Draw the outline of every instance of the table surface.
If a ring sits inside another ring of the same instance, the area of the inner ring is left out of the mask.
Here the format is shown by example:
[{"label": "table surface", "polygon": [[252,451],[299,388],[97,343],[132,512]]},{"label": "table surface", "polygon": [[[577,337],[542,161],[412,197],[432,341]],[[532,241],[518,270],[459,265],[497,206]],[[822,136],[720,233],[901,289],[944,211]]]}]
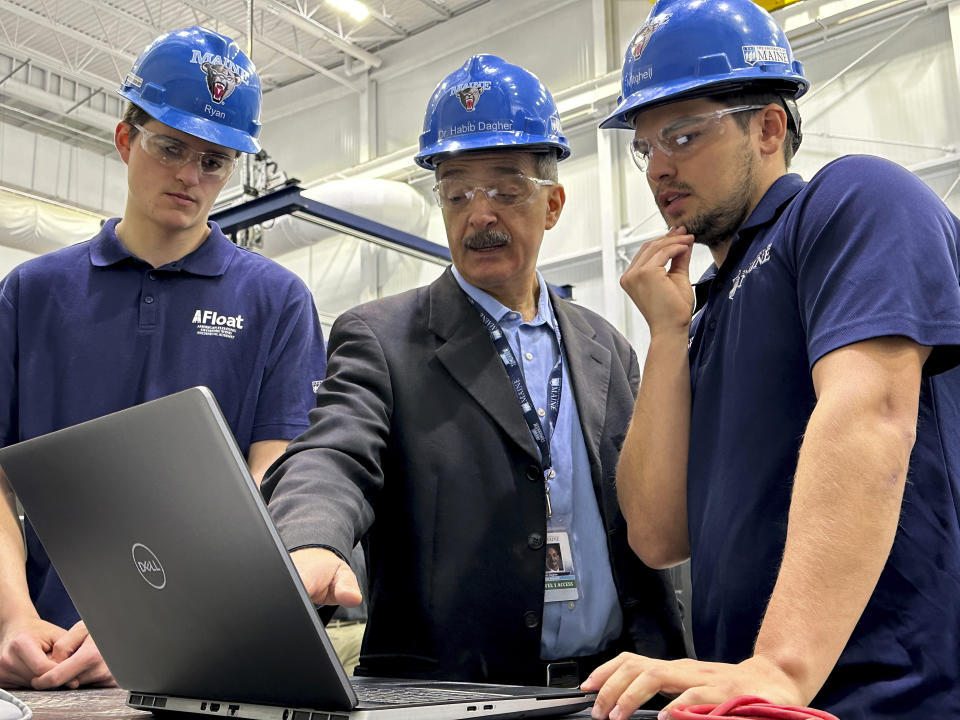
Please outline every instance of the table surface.
[{"label": "table surface", "polygon": [[[154,717],[149,713],[136,710],[125,706],[127,691],[120,689],[81,689],[83,690],[37,691],[14,690],[13,694],[31,708],[35,720],[144,720]],[[572,719],[588,719],[590,715],[588,710],[567,717]]]},{"label": "table surface", "polygon": [[120,689],[83,689],[85,690],[38,691],[12,690],[15,696],[30,707],[36,720],[94,720],[99,718],[115,720],[145,720],[153,716],[149,713],[136,710],[125,706],[127,691]]}]

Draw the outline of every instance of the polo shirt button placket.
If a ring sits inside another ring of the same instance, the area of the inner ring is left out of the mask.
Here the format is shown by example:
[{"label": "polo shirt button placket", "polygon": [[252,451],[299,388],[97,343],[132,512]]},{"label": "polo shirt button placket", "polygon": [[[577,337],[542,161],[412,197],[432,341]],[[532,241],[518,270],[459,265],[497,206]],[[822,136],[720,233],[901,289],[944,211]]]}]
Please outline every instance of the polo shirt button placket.
[{"label": "polo shirt button placket", "polygon": [[158,323],[159,304],[156,294],[158,287],[156,283],[157,278],[156,273],[151,270],[143,273],[141,284],[141,292],[142,302],[140,303],[139,322],[139,328],[142,330],[152,330],[158,327]]}]

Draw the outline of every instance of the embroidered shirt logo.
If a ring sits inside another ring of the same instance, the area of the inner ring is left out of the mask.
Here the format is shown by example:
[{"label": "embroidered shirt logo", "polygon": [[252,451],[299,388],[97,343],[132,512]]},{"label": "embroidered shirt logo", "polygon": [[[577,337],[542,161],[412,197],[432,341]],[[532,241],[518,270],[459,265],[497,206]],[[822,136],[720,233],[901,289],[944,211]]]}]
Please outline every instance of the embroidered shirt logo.
[{"label": "embroidered shirt logo", "polygon": [[732,286],[728,296],[731,301],[739,289],[742,285],[747,275],[754,271],[755,269],[764,264],[770,259],[770,253],[772,244],[769,244],[757,255],[747,268],[741,269],[733,279]]},{"label": "embroidered shirt logo", "polygon": [[193,316],[192,323],[197,327],[196,334],[201,335],[221,337],[232,339],[236,337],[237,332],[244,329],[245,318],[240,314],[233,316],[221,314],[215,310],[197,309]]}]

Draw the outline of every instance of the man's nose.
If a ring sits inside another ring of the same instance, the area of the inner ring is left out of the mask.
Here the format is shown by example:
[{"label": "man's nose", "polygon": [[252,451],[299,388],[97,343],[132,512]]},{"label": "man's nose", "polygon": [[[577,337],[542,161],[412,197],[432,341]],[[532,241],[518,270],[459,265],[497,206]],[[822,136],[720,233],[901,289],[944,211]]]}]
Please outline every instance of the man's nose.
[{"label": "man's nose", "polygon": [[191,186],[199,184],[201,175],[200,166],[200,157],[193,156],[180,167],[176,175],[177,178],[186,185]]},{"label": "man's nose", "polygon": [[676,167],[673,158],[656,145],[651,146],[646,174],[652,180],[658,180],[670,177],[676,174]]},{"label": "man's nose", "polygon": [[484,228],[496,224],[498,218],[493,206],[492,200],[483,188],[475,188],[473,196],[468,203],[468,221],[473,228]]}]

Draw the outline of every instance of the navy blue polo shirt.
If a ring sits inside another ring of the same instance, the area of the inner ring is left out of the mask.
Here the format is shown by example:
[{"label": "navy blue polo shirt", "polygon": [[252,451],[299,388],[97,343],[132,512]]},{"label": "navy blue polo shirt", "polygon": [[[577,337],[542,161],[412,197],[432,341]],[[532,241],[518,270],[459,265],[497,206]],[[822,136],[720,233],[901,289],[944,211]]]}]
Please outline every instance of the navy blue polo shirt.
[{"label": "navy blue polo shirt", "polygon": [[960,223],[929,188],[903,168],[875,157],[851,156],[831,162],[807,184],[794,174],[781,177],[769,190],[738,234],[721,269],[711,268],[696,287],[701,309],[692,323],[689,357],[693,393],[688,481],[688,517],[692,559],[694,639],[699,659],[737,663],[750,656],[783,553],[791,490],[801,439],[816,400],[810,370],[823,355],[843,346],[870,338],[903,335],[934,349],[924,368],[916,443],[911,458],[899,529],[878,585],[834,671],[813,703],[845,719],[960,717],[960,368],[960,265],[958,261]]},{"label": "navy blue polo shirt", "polygon": [[[325,353],[321,329],[309,289],[292,273],[266,258],[236,247],[212,222],[209,236],[193,253],[156,269],[131,254],[116,237],[114,218],[91,240],[31,260],[14,269],[0,284],[0,444],[14,443],[200,384],[211,388],[245,456],[254,441],[293,438],[308,427],[308,414],[315,404],[314,383],[325,376]],[[68,628],[79,618],[32,530],[28,525],[28,585],[40,617]]]}]

